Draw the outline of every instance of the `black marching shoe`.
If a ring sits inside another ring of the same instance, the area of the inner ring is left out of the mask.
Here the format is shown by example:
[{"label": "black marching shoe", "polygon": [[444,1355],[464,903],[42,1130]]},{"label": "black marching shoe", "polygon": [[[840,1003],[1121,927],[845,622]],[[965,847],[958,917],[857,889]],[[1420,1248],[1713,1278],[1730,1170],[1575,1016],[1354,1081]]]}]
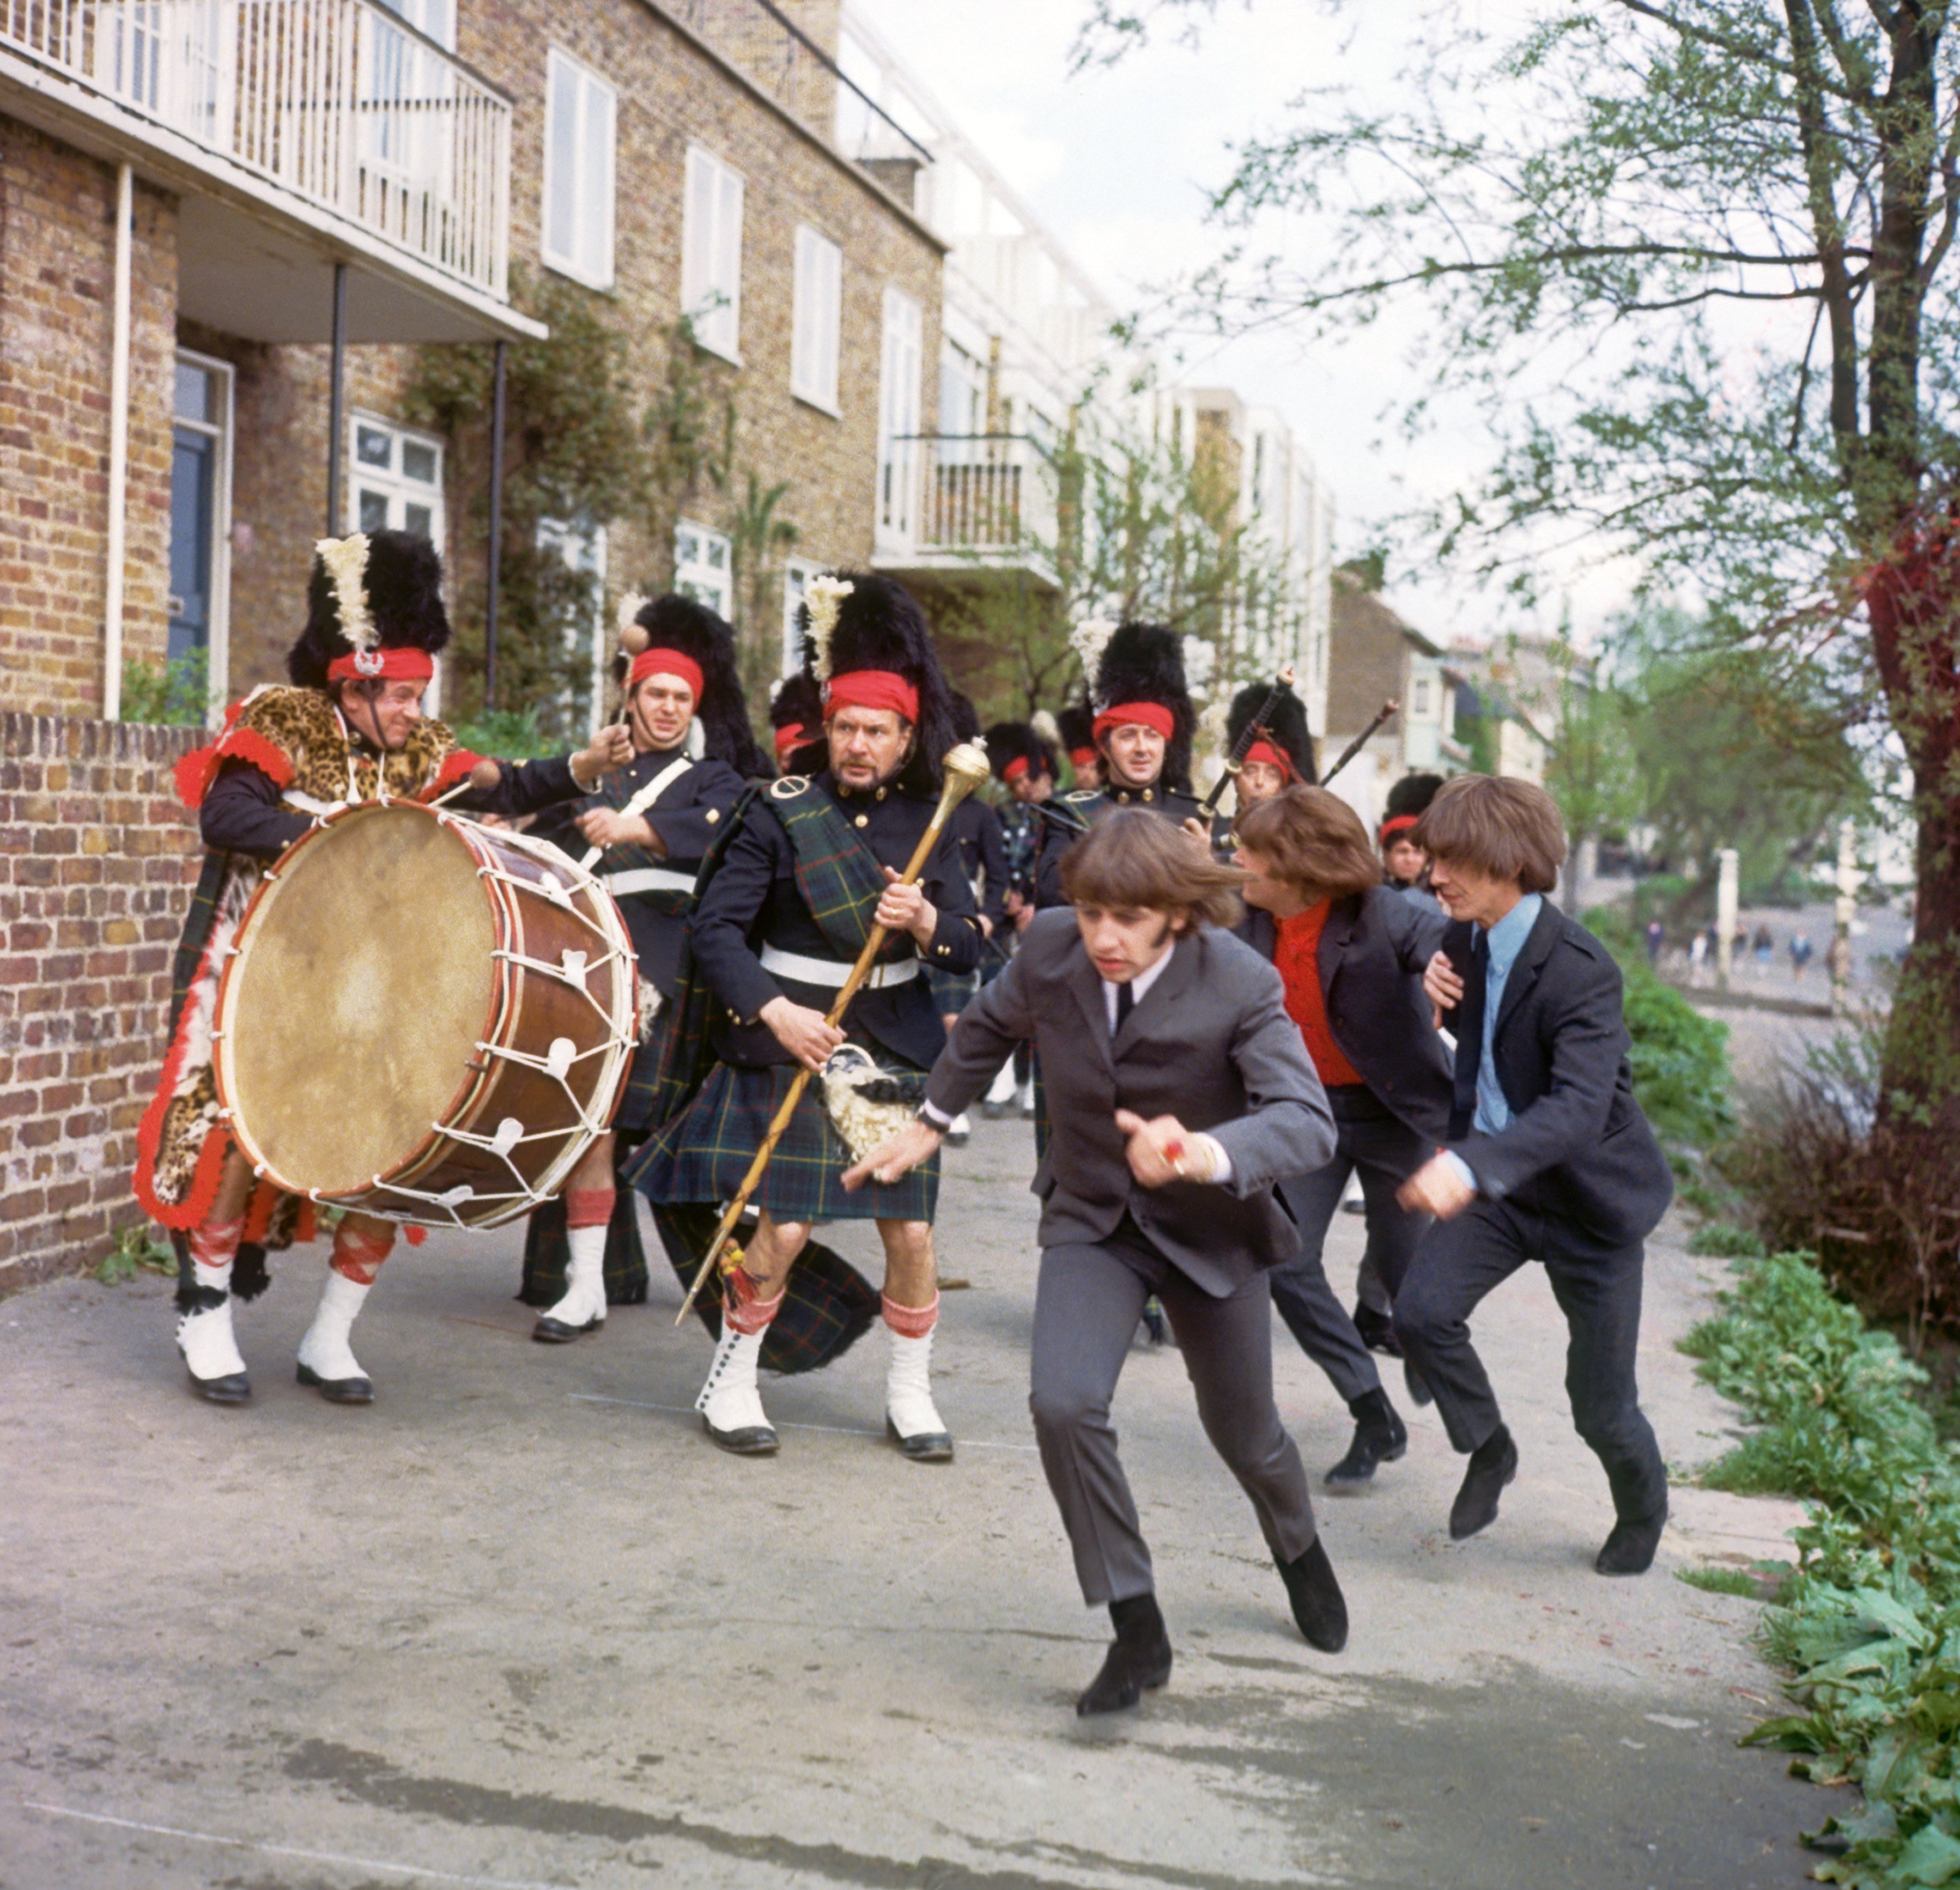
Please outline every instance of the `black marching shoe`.
[{"label": "black marching shoe", "polygon": [[250,1387],[244,1363],[237,1350],[231,1322],[231,1301],[228,1290],[199,1286],[180,1290],[177,1342],[194,1393],[203,1399],[221,1405],[237,1405],[250,1402]]},{"label": "black marching shoe", "polygon": [[1287,1589],[1294,1620],[1309,1643],[1321,1651],[1333,1654],[1343,1650],[1348,1638],[1349,1625],[1344,1599],[1320,1538],[1317,1535],[1312,1545],[1290,1562],[1276,1562]]},{"label": "black marching shoe", "polygon": [[1647,1573],[1653,1564],[1669,1515],[1665,1505],[1656,1516],[1644,1519],[1618,1519],[1595,1560],[1596,1570],[1605,1576],[1634,1576]]},{"label": "black marching shoe", "polygon": [[1399,1358],[1403,1355],[1400,1343],[1394,1334],[1391,1315],[1378,1311],[1357,1300],[1352,1316],[1356,1330],[1369,1350],[1386,1356]]},{"label": "black marching shoe", "polygon": [[605,1322],[603,1315],[596,1316],[581,1324],[570,1323],[546,1315],[538,1318],[531,1335],[533,1341],[549,1344],[569,1343],[602,1327]]},{"label": "black marching shoe", "polygon": [[1501,1490],[1516,1478],[1519,1456],[1507,1427],[1502,1424],[1472,1453],[1463,1481],[1452,1507],[1449,1532],[1452,1540],[1464,1540],[1481,1532],[1497,1518]]},{"label": "black marching shoe", "polygon": [[1128,1709],[1138,1704],[1144,1691],[1160,1688],[1166,1683],[1172,1669],[1172,1653],[1163,1620],[1153,1593],[1110,1603],[1109,1613],[1117,1634],[1098,1675],[1077,1701],[1077,1717],[1092,1717]]},{"label": "black marching shoe", "polygon": [[1357,1488],[1371,1481],[1379,1464],[1399,1459],[1407,1453],[1408,1433],[1405,1426],[1382,1389],[1379,1387],[1351,1402],[1350,1410],[1356,1421],[1356,1430],[1346,1455],[1325,1474],[1325,1485],[1335,1489]]},{"label": "black marching shoe", "polygon": [[368,1405],[374,1402],[374,1393],[371,1379],[362,1375],[329,1379],[324,1377],[303,1362],[297,1367],[297,1382],[301,1386],[317,1389],[326,1401],[342,1405]]}]

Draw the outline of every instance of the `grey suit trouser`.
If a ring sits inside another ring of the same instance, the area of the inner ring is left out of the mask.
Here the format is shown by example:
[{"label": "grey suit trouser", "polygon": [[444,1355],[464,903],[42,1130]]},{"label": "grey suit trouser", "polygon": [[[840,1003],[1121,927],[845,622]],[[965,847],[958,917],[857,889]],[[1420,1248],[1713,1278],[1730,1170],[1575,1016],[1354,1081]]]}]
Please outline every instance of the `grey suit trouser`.
[{"label": "grey suit trouser", "polygon": [[1275,1558],[1289,1562],[1312,1547],[1316,1532],[1303,1463],[1281,1421],[1272,1392],[1270,1303],[1266,1275],[1258,1273],[1223,1299],[1204,1293],[1127,1221],[1101,1244],[1056,1245],[1042,1251],[1034,1321],[1030,1404],[1043,1465],[1069,1537],[1085,1602],[1094,1606],[1153,1592],[1151,1562],[1119,1456],[1109,1406],[1147,1297],[1158,1295],[1176,1335],[1208,1437],[1250,1497],[1262,1532]]}]

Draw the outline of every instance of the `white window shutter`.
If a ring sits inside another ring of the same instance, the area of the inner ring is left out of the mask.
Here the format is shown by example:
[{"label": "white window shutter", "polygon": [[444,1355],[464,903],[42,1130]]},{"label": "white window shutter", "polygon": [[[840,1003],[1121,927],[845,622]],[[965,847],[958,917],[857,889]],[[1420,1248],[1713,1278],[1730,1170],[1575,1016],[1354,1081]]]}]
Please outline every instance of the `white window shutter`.
[{"label": "white window shutter", "polygon": [[720,202],[718,206],[715,285],[722,298],[718,315],[722,352],[733,358],[739,351],[743,199],[743,180],[733,170],[724,168],[720,177]]},{"label": "white window shutter", "polygon": [[587,98],[586,175],[589,181],[587,251],[591,281],[609,286],[614,274],[615,167],[616,100],[613,91],[593,75],[586,75],[584,80]]}]

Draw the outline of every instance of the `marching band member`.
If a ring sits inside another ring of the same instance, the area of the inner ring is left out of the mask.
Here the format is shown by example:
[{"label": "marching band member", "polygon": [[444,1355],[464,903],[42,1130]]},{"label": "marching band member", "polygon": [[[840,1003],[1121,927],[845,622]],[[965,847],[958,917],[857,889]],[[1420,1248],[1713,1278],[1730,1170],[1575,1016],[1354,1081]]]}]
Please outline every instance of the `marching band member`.
[{"label": "marching band member", "polygon": [[1221,858],[1230,859],[1234,843],[1233,827],[1236,819],[1293,785],[1317,782],[1313,746],[1304,707],[1289,683],[1274,697],[1271,685],[1253,684],[1239,689],[1230,705],[1226,725],[1225,750],[1233,754],[1249,732],[1252,736],[1233,778],[1234,814],[1230,817],[1214,816],[1210,838]]},{"label": "marching band member", "polygon": [[1093,791],[1102,786],[1102,756],[1094,733],[1094,711],[1086,699],[1064,706],[1055,718],[1059,744],[1067,752],[1073,776],[1073,785],[1077,790]]},{"label": "marching band member", "polygon": [[1133,810],[1112,813],[1071,851],[1062,871],[1073,909],[1037,914],[1008,969],[965,1012],[931,1076],[919,1118],[852,1169],[846,1185],[889,1185],[936,1152],[947,1124],[982,1091],[1017,1043],[1032,1040],[1048,1074],[1054,1138],[1032,1185],[1043,1201],[1029,1403],[1045,1471],[1065,1525],[1085,1602],[1108,1607],[1116,1638],[1076,1710],[1083,1716],[1122,1710],[1168,1679],[1173,1658],[1136,1508],[1118,1456],[1109,1408],[1147,1296],[1160,1295],[1176,1331],[1207,1436],[1246,1491],[1302,1634],[1317,1649],[1338,1653],[1348,1639],[1346,1603],[1316,1529],[1304,1467],[1274,1402],[1267,1270],[1293,1257],[1298,1238],[1274,1193],[1278,1179],[1324,1163],[1335,1139],[1327,1106],[1272,969],[1230,932],[1240,875],[1177,829]]},{"label": "marching band member", "polygon": [[1197,717],[1186,684],[1181,638],[1164,626],[1131,622],[1117,628],[1098,651],[1093,627],[1084,625],[1077,635],[1096,708],[1093,729],[1102,785],[1076,789],[1059,797],[1060,811],[1073,820],[1052,819],[1038,869],[1037,904],[1045,907],[1064,903],[1060,861],[1081,829],[1118,807],[1139,806],[1176,822],[1197,819],[1200,804],[1191,792],[1191,768]]},{"label": "marching band member", "polygon": [[[676,1042],[676,1058],[708,1065],[685,1106],[663,1122],[628,1166],[628,1179],[655,1203],[725,1201],[734,1197],[799,1065],[817,1072],[847,1039],[865,1046],[886,1070],[922,1074],[943,1046],[946,1036],[923,969],[964,974],[979,961],[979,921],[953,835],[944,832],[918,883],[897,884],[934,810],[942,756],[953,744],[951,695],[917,603],[889,579],[858,574],[813,581],[804,649],[806,672],[822,692],[820,762],[813,776],[789,775],[754,799],[701,886],[689,934],[692,966],[716,1002],[705,1051]],[[948,1459],[953,1440],[931,1398],[929,1359],[939,1306],[931,1227],[937,1195],[937,1165],[899,1184],[852,1194],[838,1185],[848,1158],[814,1084],[806,1090],[753,1198],[758,1228],[723,1283],[723,1330],[697,1405],[711,1440],[736,1454],[772,1453],[779,1446],[756,1387],[762,1344],[813,1223],[842,1218],[875,1220],[886,1255],[882,1312],[891,1336],[886,1408],[888,1431],[911,1459]],[[874,923],[889,928],[880,956],[836,1029],[825,1020]]]},{"label": "marching band member", "polygon": [[772,771],[752,732],[737,670],[733,630],[705,604],[673,593],[651,600],[629,597],[616,665],[635,759],[605,778],[597,794],[554,809],[533,829],[577,860],[603,848],[593,869],[619,907],[635,944],[642,1007],[641,1040],[611,1129],[593,1142],[568,1180],[556,1214],[549,1207],[533,1217],[524,1297],[533,1302],[540,1278],[562,1277],[565,1290],[539,1317],[532,1336],[540,1342],[567,1343],[602,1325],[607,1312],[607,1235],[616,1214],[624,1217],[626,1250],[638,1255],[631,1194],[615,1190],[616,1138],[645,1131],[661,1053],[657,1013],[673,995],[697,870],[719,824],[733,811],[748,778],[766,778]]},{"label": "marching band member", "polygon": [[[254,1178],[219,1119],[212,1050],[218,982],[247,905],[269,866],[332,808],[378,795],[431,797],[468,782],[459,807],[511,816],[527,813],[587,791],[631,752],[625,730],[615,728],[571,758],[511,763],[485,760],[458,748],[447,727],[422,715],[422,701],[449,635],[438,555],[425,539],[390,530],[320,542],[311,572],[307,626],[287,658],[292,686],[263,686],[229,710],[218,740],[177,764],[179,795],[199,813],[206,857],[175,961],[170,1039],[158,1092],[140,1126],[135,1190],[147,1211],[173,1233],[180,1257],[178,1345],[196,1393],[218,1404],[245,1402],[250,1385],[233,1328],[233,1274],[242,1243],[258,1252],[312,1237],[310,1207]],[[348,1344],[351,1326],[396,1236],[393,1221],[352,1212],[340,1220],[320,1309],[298,1351],[298,1379],[335,1403],[370,1402],[374,1389]],[[250,1268],[237,1282],[238,1297],[250,1298],[264,1286],[262,1272]]]}]

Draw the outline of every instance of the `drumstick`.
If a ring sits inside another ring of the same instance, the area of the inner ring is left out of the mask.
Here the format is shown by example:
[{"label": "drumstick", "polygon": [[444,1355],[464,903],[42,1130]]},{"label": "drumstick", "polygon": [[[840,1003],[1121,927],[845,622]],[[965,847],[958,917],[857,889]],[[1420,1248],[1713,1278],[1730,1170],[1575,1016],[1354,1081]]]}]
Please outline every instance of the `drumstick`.
[{"label": "drumstick", "polygon": [[[674,1322],[677,1327],[684,1321],[718,1261],[751,1196],[754,1193],[813,1073],[807,1066],[799,1066],[783,1102],[779,1106],[741,1185],[724,1211],[714,1236]],[[955,807],[991,775],[984,749],[963,743],[949,752],[943,763],[945,778],[939,803],[898,884],[911,885],[918,879]],[[829,1027],[837,1028],[887,935],[886,928],[874,924],[825,1022]]]}]

